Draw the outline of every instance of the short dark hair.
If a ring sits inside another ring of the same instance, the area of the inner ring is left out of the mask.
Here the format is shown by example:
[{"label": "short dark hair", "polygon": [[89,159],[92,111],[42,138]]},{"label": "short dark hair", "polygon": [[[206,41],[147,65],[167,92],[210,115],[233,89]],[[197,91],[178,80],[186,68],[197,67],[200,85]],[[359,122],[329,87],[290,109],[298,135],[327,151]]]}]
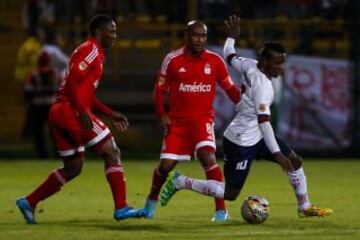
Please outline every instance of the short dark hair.
[{"label": "short dark hair", "polygon": [[274,52],[284,54],[286,53],[286,49],[285,48],[281,43],[273,42],[266,42],[263,47],[263,48],[260,49],[259,54],[260,58],[268,58],[272,56],[271,53],[272,52]]},{"label": "short dark hair", "polygon": [[95,36],[96,30],[100,28],[113,21],[113,20],[110,16],[106,15],[96,15],[91,18],[89,26],[89,31],[91,36]]}]

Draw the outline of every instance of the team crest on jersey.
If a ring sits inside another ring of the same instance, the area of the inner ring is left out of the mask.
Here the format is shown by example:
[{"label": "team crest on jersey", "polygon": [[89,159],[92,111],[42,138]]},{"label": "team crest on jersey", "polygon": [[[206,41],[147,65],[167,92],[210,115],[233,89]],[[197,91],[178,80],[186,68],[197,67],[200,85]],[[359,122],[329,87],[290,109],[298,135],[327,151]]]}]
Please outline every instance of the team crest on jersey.
[{"label": "team crest on jersey", "polygon": [[165,78],[162,76],[161,75],[158,79],[158,85],[160,86],[164,84],[165,82]]},{"label": "team crest on jersey", "polygon": [[212,74],[211,73],[211,67],[209,63],[206,63],[204,67],[204,73],[208,75]]},{"label": "team crest on jersey", "polygon": [[86,69],[88,65],[83,61],[81,63],[80,61],[79,68],[79,69],[83,71],[84,70]]},{"label": "team crest on jersey", "polygon": [[265,112],[266,110],[266,105],[264,104],[260,104],[259,107],[259,111],[261,112]]}]

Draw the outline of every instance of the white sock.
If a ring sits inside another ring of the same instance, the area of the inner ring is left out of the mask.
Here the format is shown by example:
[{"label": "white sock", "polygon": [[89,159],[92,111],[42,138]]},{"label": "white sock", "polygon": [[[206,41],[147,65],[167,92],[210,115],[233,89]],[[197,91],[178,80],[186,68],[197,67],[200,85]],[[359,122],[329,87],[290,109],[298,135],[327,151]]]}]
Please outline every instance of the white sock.
[{"label": "white sock", "polygon": [[188,189],[199,193],[217,198],[224,198],[225,184],[222,182],[217,181],[213,180],[202,180],[191,178],[186,176],[180,175],[176,180],[176,184],[175,184],[177,189]]},{"label": "white sock", "polygon": [[307,184],[306,177],[304,173],[303,169],[302,167],[289,174],[288,172],[288,176],[291,186],[292,184],[297,199],[298,205],[299,210],[304,210],[310,207],[311,205],[308,195],[307,190]]}]

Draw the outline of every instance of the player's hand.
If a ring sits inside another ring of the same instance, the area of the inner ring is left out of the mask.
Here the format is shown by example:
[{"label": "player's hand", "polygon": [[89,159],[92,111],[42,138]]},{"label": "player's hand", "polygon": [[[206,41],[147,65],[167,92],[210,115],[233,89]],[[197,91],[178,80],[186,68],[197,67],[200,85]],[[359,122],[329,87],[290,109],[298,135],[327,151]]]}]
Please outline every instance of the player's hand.
[{"label": "player's hand", "polygon": [[232,15],[225,21],[226,29],[227,27],[228,37],[235,39],[237,39],[239,37],[240,33],[240,18],[235,15]]},{"label": "player's hand", "polygon": [[289,158],[285,157],[281,152],[278,152],[273,154],[275,159],[279,165],[280,165],[284,172],[289,173],[289,172],[293,172],[294,170],[293,166]]},{"label": "player's hand", "polygon": [[126,117],[126,116],[119,112],[115,111],[113,111],[112,116],[111,116],[114,121],[114,124],[117,129],[121,131],[125,131],[129,127],[129,123],[127,118]]},{"label": "player's hand", "polygon": [[79,115],[80,121],[82,125],[84,128],[85,129],[89,130],[93,128],[93,123],[89,114],[85,112],[81,112],[83,113],[79,113]]},{"label": "player's hand", "polygon": [[164,115],[160,118],[159,123],[162,128],[164,132],[164,135],[167,135],[169,133],[170,129],[170,124],[171,122],[169,116],[166,114]]}]

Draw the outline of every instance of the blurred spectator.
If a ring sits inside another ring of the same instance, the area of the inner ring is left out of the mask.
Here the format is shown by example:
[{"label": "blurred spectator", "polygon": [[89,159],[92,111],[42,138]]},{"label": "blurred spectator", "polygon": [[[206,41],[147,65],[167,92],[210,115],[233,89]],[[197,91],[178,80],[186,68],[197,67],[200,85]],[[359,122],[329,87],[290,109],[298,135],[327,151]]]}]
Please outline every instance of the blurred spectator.
[{"label": "blurred spectator", "polygon": [[54,25],[56,21],[55,6],[56,8],[55,1],[56,0],[37,0],[39,1],[40,13],[39,19],[41,23],[46,23],[49,25]]},{"label": "blurred spectator", "polygon": [[15,70],[15,80],[19,82],[24,82],[29,75],[35,68],[37,64],[37,59],[44,40],[44,32],[40,29],[32,29],[28,31],[28,36],[18,49]]},{"label": "blurred spectator", "polygon": [[49,55],[51,62],[51,63],[55,70],[57,75],[63,77],[68,64],[69,58],[62,50],[59,45],[58,42],[60,41],[61,35],[57,33],[55,29],[48,29],[46,32],[45,37],[45,41],[43,46],[41,50],[41,52],[45,52]]},{"label": "blurred spectator", "polygon": [[47,141],[45,126],[46,126],[51,105],[54,101],[57,88],[60,84],[60,79],[57,75],[55,70],[51,64],[51,59],[49,53],[43,52],[39,54],[37,67],[29,77],[25,83],[24,88],[25,99],[29,105],[31,120],[31,126],[35,149],[39,158],[45,158],[49,157],[49,153]]},{"label": "blurred spectator", "polygon": [[[40,29],[29,28],[29,32],[28,36],[25,41],[21,45],[17,53],[17,57],[15,69],[14,73],[16,81],[22,85],[23,85],[27,78],[36,67],[37,63],[37,59],[44,39],[44,32]],[[25,139],[30,138],[32,133],[31,130],[31,114],[28,108],[28,104],[25,104],[25,114],[24,121],[22,129],[22,135]]]}]

